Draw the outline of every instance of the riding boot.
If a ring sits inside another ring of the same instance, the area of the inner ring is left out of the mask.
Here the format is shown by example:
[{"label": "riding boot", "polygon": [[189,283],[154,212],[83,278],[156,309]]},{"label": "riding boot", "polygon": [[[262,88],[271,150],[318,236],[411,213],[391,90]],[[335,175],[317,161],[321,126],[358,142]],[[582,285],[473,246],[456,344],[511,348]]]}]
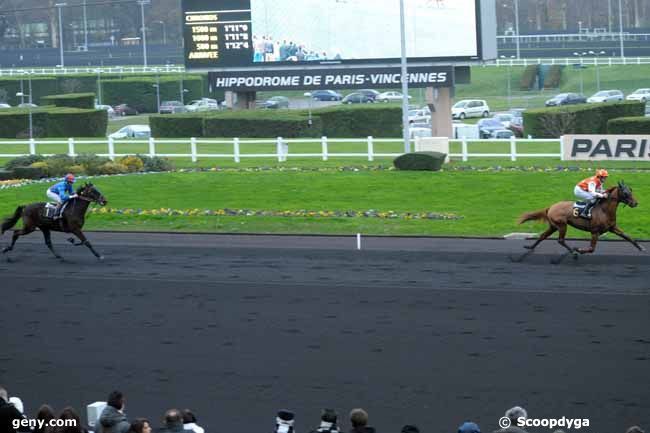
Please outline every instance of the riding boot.
[{"label": "riding boot", "polygon": [[596,202],[588,202],[586,206],[583,209],[580,215],[580,216],[585,218],[587,219],[591,219],[592,215],[592,208],[594,207],[595,203]]},{"label": "riding boot", "polygon": [[58,203],[55,210],[53,219],[56,220],[61,218],[61,215],[60,215],[63,204],[61,201],[60,203]]}]

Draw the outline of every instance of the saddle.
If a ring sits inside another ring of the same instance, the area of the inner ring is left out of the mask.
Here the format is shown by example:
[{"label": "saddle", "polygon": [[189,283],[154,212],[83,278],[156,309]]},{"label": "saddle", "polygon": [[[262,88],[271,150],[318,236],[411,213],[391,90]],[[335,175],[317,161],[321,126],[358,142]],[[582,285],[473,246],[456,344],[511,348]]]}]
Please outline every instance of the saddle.
[{"label": "saddle", "polygon": [[67,201],[61,208],[57,213],[57,203],[46,203],[43,212],[43,217],[52,220],[56,220],[60,219],[63,212],[69,203]]},{"label": "saddle", "polygon": [[576,201],[573,205],[572,212],[573,216],[576,217],[580,217],[586,219],[590,219],[590,215],[586,215],[585,212],[586,207],[587,209],[588,203],[580,201]]}]

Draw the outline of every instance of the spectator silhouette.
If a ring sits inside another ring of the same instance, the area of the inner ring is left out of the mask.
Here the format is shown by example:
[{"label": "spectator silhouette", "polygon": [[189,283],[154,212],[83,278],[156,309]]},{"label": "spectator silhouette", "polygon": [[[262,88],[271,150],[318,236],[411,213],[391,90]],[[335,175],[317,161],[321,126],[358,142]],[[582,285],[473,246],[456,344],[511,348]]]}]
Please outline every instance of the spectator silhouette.
[{"label": "spectator silhouette", "polygon": [[181,412],[177,409],[169,409],[165,414],[164,420],[165,424],[163,428],[161,429],[161,433],[184,433],[183,422],[183,418]]},{"label": "spectator silhouette", "polygon": [[96,433],[125,433],[129,430],[130,425],[124,412],[125,404],[125,399],[123,395],[120,391],[114,391],[109,394],[107,405],[102,412],[99,419],[98,430]]},{"label": "spectator silhouette", "polygon": [[195,433],[204,433],[204,429],[197,425],[197,420],[193,412],[189,409],[184,409],[182,412],[183,422],[183,426],[185,431],[189,431]]},{"label": "spectator silhouette", "polygon": [[25,418],[22,414],[13,404],[9,403],[8,393],[6,389],[0,386],[0,432],[4,433],[24,432],[29,432],[31,431],[29,427],[25,426],[18,429],[14,429],[14,420],[22,420]]},{"label": "spectator silhouette", "polygon": [[375,428],[368,426],[368,413],[364,410],[360,408],[355,408],[350,413],[350,421],[352,425],[352,430],[350,430],[350,433],[375,433]]},{"label": "spectator silhouette", "polygon": [[338,416],[335,410],[331,409],[323,409],[321,416],[321,421],[319,427],[310,433],[340,433],[337,423]]}]

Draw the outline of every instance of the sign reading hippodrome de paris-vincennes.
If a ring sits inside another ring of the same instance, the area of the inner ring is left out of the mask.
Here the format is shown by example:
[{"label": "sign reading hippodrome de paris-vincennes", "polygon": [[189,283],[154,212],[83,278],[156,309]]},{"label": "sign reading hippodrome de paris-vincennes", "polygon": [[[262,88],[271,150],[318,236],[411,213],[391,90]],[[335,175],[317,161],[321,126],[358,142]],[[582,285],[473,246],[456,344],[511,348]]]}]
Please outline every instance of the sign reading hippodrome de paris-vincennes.
[{"label": "sign reading hippodrome de paris-vincennes", "polygon": [[650,135],[643,136],[641,135],[567,135],[562,137],[563,160],[645,160],[650,161]]}]

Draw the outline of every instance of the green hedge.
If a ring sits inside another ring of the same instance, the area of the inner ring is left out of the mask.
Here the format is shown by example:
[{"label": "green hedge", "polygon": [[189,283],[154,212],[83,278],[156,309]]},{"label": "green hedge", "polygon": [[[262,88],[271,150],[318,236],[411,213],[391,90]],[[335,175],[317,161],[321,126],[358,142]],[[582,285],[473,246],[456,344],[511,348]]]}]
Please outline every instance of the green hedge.
[{"label": "green hedge", "polygon": [[640,102],[623,102],[613,104],[585,104],[568,106],[554,107],[524,111],[523,115],[524,123],[524,135],[530,135],[535,138],[556,138],[565,134],[607,134],[607,124],[609,120],[622,117],[644,116],[645,104]]},{"label": "green hedge", "polygon": [[[41,104],[40,99],[45,96],[57,93],[57,80],[53,77],[43,77],[35,76],[31,78],[32,90],[32,102],[36,104]],[[16,93],[21,92],[21,77],[8,77],[6,78],[0,78],[0,90],[3,90],[2,94],[5,96],[6,102],[13,106],[15,106],[22,102],[21,98],[16,96]],[[29,80],[23,77],[22,82],[22,92],[27,95],[29,94]],[[29,97],[25,96],[23,102],[29,102]]]},{"label": "green hedge", "polygon": [[164,115],[153,115],[149,117],[149,123],[153,137],[162,138],[193,137],[203,137],[203,123],[205,115],[201,115],[197,113],[184,113],[186,114]]},{"label": "green hedge", "polygon": [[551,89],[558,88],[560,85],[562,74],[562,66],[558,65],[551,65],[545,77],[544,82],[544,89]]},{"label": "green hedge", "polygon": [[71,94],[52,95],[41,98],[41,102],[45,105],[53,105],[57,107],[69,107],[76,108],[93,109],[95,105],[95,93],[69,93]]},{"label": "green hedge", "polygon": [[105,137],[107,129],[108,119],[107,111],[103,110],[66,108],[58,108],[48,112],[47,119],[47,137]]},{"label": "green hedge", "polygon": [[285,138],[318,137],[322,135],[323,127],[321,120],[317,116],[312,116],[312,126],[308,122],[308,117],[299,113],[253,110],[251,111],[237,111],[218,113],[205,116],[203,120],[203,136],[208,137],[234,137],[257,138],[281,137]]},{"label": "green hedge", "polygon": [[535,83],[537,77],[538,69],[538,65],[530,65],[525,68],[520,80],[520,90],[528,91],[532,89]]},{"label": "green hedge", "polygon": [[[107,112],[103,110],[48,107],[40,107],[32,111],[33,133],[34,137],[105,137],[107,124]],[[27,109],[9,109],[0,111],[0,138],[29,138],[29,113]]]},{"label": "green hedge", "polygon": [[[141,77],[137,78],[130,78],[106,80],[101,82],[103,104],[116,105],[124,103],[134,108],[139,112],[147,112],[152,113],[157,111],[156,81],[155,77]],[[160,101],[171,100],[180,100],[180,78],[177,76],[160,76]],[[183,79],[183,88],[189,90],[184,95],[184,101],[201,98],[203,94],[203,80],[198,76],[185,76]]]},{"label": "green hedge", "polygon": [[418,152],[414,153],[406,153],[396,158],[393,162],[395,167],[399,170],[418,170],[437,171],[441,169],[447,155],[445,153],[435,152]]},{"label": "green hedge", "polygon": [[360,104],[351,106],[339,106],[326,108],[313,111],[313,115],[322,119],[322,135],[333,138],[351,138],[372,136],[389,138],[390,137],[402,137],[402,114],[401,107],[369,104]]},{"label": "green hedge", "polygon": [[646,135],[650,133],[650,117],[624,117],[612,119],[607,122],[607,133],[612,134]]}]

